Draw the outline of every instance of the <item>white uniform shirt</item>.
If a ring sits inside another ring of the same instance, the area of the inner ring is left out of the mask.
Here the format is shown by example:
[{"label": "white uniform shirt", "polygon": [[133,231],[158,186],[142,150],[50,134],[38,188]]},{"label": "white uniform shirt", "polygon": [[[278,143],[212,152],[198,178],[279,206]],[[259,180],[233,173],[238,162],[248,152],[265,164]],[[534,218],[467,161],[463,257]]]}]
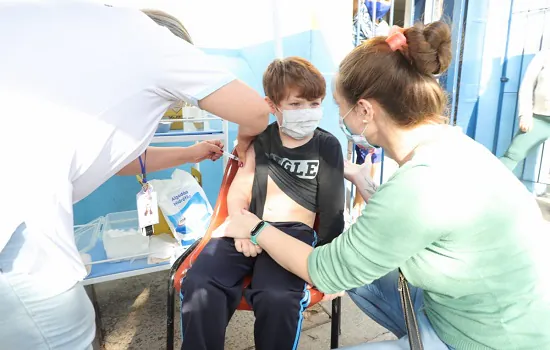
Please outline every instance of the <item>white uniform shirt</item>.
[{"label": "white uniform shirt", "polygon": [[234,79],[230,73],[216,65],[213,59],[151,20],[138,10],[112,7],[75,0],[0,2],[0,188],[0,241],[0,251],[6,246],[14,230],[24,222],[33,240],[26,243],[9,270],[20,273],[31,274],[44,290],[44,295],[54,295],[70,288],[86,274],[74,241],[73,228],[73,203],[81,200],[142,153],[150,142],[164,112],[174,101],[183,100],[195,103]]}]

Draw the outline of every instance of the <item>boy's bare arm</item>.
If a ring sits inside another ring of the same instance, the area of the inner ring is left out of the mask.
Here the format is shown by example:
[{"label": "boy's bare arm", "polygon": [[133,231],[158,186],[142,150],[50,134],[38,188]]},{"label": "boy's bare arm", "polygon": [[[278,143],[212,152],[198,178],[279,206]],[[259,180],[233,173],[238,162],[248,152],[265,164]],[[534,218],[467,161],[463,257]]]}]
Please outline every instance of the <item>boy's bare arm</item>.
[{"label": "boy's bare arm", "polygon": [[246,156],[246,162],[243,167],[239,168],[237,173],[230,187],[227,198],[228,214],[231,215],[236,212],[240,212],[241,209],[248,209],[251,201],[251,194],[255,168],[255,156],[254,147],[252,144],[247,151]]},{"label": "boy's bare arm", "polygon": [[[246,161],[243,167],[239,168],[237,173],[230,187],[227,199],[228,211],[229,216],[235,213],[240,214],[241,209],[248,209],[251,201],[251,195],[255,169],[255,155],[253,143],[246,152]],[[235,239],[235,249],[247,257],[254,257],[263,252],[259,245],[255,245],[248,239]]]}]

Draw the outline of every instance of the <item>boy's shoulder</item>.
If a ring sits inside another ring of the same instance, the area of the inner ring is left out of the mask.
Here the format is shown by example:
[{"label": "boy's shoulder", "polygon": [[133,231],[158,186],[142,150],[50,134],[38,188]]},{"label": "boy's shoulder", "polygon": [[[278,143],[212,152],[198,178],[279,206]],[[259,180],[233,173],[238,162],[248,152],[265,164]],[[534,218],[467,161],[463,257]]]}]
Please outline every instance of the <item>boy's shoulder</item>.
[{"label": "boy's shoulder", "polygon": [[273,131],[277,126],[277,121],[270,123],[263,132],[258,135],[258,137],[263,136],[271,136]]},{"label": "boy's shoulder", "polygon": [[321,146],[329,147],[333,147],[337,145],[339,147],[341,147],[339,140],[330,132],[319,127],[318,127],[315,132],[315,136],[317,136],[321,142]]},{"label": "boy's shoulder", "polygon": [[274,137],[278,137],[278,133],[276,129],[277,125],[277,122],[272,122],[274,123],[269,124],[265,130],[256,137],[255,142],[265,146],[266,145],[271,143],[273,138]]}]

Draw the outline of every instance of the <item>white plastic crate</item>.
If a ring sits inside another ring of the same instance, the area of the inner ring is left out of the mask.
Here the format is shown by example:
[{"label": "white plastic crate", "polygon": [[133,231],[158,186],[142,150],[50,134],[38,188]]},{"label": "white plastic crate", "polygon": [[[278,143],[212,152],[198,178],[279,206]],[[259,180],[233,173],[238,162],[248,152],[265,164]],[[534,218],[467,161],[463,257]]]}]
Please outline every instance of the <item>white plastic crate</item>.
[{"label": "white plastic crate", "polygon": [[92,249],[96,244],[100,236],[102,227],[104,223],[104,217],[100,217],[86,224],[74,226],[74,233],[75,241],[77,248],[80,253],[86,253]]},{"label": "white plastic crate", "polygon": [[149,252],[149,237],[143,236],[140,231],[137,211],[127,211],[125,212],[118,212],[107,214],[105,218],[105,223],[102,230],[103,244],[106,254],[108,260],[113,261],[125,260],[147,256]]}]

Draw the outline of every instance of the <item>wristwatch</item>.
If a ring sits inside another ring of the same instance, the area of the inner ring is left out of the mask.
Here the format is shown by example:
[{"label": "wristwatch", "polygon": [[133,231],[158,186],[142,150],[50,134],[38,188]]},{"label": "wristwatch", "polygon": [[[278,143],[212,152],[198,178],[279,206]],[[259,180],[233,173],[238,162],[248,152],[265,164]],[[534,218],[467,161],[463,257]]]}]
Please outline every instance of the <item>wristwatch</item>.
[{"label": "wristwatch", "polygon": [[269,226],[269,222],[268,224],[267,222],[262,220],[258,224],[253,227],[250,234],[250,238],[251,242],[255,245],[258,245],[257,238],[262,231],[267,227]]}]

